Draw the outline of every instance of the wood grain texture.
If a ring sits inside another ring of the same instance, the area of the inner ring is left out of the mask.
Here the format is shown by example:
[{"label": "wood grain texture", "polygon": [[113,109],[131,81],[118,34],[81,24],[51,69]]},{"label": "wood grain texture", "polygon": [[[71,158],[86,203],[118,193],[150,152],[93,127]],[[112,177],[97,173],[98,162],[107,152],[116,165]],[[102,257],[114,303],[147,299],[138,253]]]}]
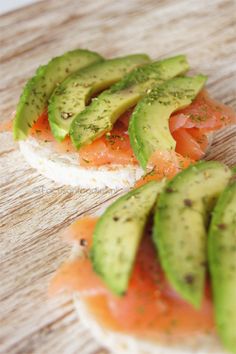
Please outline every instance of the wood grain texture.
[{"label": "wood grain texture", "polygon": [[[135,52],[146,52],[154,58],[159,58],[178,53],[186,53],[194,70],[209,75],[208,88],[214,97],[236,108],[236,43],[235,39],[236,25],[235,17],[236,5],[235,0],[208,0],[204,1],[186,0],[175,1],[169,0],[102,0],[98,1],[82,0],[49,0],[0,16],[0,37],[1,63],[0,102],[1,120],[8,120],[14,110],[23,85],[39,65],[45,63],[52,57],[74,48],[80,47],[92,49],[108,57]],[[69,248],[61,242],[59,232],[67,225],[84,213],[90,213],[100,204],[113,197],[114,193],[106,189],[99,194],[73,188],[60,187],[40,176],[24,162],[10,133],[0,134],[0,222],[1,226],[0,251],[0,304],[1,327],[0,332],[0,352],[12,354],[45,353],[57,354],[66,353],[93,354],[100,353],[101,348],[81,326],[78,322],[70,300],[64,296],[56,299],[48,299],[46,293],[47,286],[54,271],[69,253]],[[236,163],[236,135],[235,128],[231,128],[226,132],[219,132],[209,157],[222,159],[232,165]]]}]

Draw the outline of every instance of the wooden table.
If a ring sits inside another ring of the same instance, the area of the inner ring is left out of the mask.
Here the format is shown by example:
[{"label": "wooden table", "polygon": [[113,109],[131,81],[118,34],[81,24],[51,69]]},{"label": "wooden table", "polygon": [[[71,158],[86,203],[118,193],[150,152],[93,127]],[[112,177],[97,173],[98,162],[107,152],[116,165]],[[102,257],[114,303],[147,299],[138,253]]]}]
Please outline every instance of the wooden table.
[{"label": "wooden table", "polygon": [[[168,0],[119,0],[102,0],[98,1],[82,0],[49,0],[0,16],[1,56],[1,67],[0,98],[1,120],[8,120],[14,110],[20,93],[26,79],[32,75],[38,65],[47,62],[51,57],[77,47],[90,48],[108,57],[135,52],[146,52],[154,58],[158,58],[178,53],[186,53],[194,70],[209,75],[208,88],[214,97],[236,108],[236,91],[235,83],[236,59],[235,24],[236,4],[235,0],[207,0],[203,1],[187,0],[174,1]],[[78,322],[70,299],[64,296],[53,299],[47,299],[46,289],[53,273],[69,253],[69,247],[60,240],[59,231],[83,214],[91,213],[95,207],[112,197],[115,194],[108,190],[97,193],[65,187],[61,188],[39,175],[25,163],[9,133],[0,134],[0,180],[1,196],[0,200],[1,246],[0,271],[1,275],[0,302],[1,323],[0,332],[0,352],[9,354],[48,353],[69,353],[89,354],[100,353],[100,347],[82,327]],[[229,133],[227,140],[223,136],[214,147],[213,157],[225,158],[231,164],[236,163],[235,129]]]}]

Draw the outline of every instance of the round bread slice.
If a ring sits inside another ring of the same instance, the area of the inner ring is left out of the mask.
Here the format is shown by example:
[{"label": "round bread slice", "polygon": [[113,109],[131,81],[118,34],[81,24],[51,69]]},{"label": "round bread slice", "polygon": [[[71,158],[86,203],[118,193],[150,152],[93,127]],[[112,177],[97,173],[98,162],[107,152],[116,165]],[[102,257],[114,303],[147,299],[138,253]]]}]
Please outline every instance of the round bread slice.
[{"label": "round bread slice", "polygon": [[[126,189],[134,186],[135,182],[141,178],[145,173],[139,165],[135,165],[131,163],[127,165],[113,164],[109,164],[97,167],[91,167],[87,168],[79,164],[79,152],[62,152],[55,150],[55,145],[49,141],[45,141],[34,136],[30,136],[25,140],[19,141],[20,150],[24,157],[31,167],[35,168],[39,173],[61,185],[75,186],[87,189],[102,190],[100,189],[108,188],[113,190]],[[213,134],[208,134],[208,146],[206,152],[208,155],[213,139]]]},{"label": "round bread slice", "polygon": [[[62,152],[55,150],[54,144],[49,141],[44,141],[34,136],[30,136],[25,140],[19,141],[20,150],[24,157],[31,167],[35,168],[39,173],[61,185],[75,186],[87,189],[95,189],[100,190],[106,188],[114,190],[125,189],[134,186],[135,182],[141,178],[145,173],[139,165],[130,164],[126,165],[114,164],[109,164],[97,167],[91,167],[87,168],[79,164],[79,152]],[[208,134],[208,145],[206,153],[207,155],[210,150],[211,144],[213,139],[212,134]]]},{"label": "round bread slice", "polygon": [[105,166],[86,168],[79,165],[79,153],[63,152],[55,151],[53,144],[35,138],[31,136],[24,140],[19,142],[20,149],[27,162],[40,173],[46,177],[53,180],[61,185],[79,186],[79,187],[87,189],[98,189],[109,188],[115,190],[123,188],[128,188],[134,185],[135,181],[139,179],[144,173],[142,169],[137,165],[130,164],[125,166],[113,164],[108,164]]}]

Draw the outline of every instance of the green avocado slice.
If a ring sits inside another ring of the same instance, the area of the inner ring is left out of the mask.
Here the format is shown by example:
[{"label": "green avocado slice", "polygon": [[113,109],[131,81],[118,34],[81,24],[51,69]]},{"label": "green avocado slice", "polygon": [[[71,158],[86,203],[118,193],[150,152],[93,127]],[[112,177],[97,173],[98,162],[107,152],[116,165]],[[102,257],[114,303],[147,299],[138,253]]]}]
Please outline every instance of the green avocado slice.
[{"label": "green avocado slice", "polygon": [[189,67],[185,56],[181,55],[145,65],[134,70],[125,76],[121,81],[114,85],[108,90],[105,91],[95,99],[92,102],[86,109],[76,116],[71,125],[70,136],[73,143],[77,149],[90,143],[112,129],[113,126],[117,119],[127,110],[135,105],[152,87],[187,71]]},{"label": "green avocado slice", "polygon": [[71,75],[56,88],[50,99],[48,110],[49,114],[49,121],[52,132],[57,141],[62,141],[69,132],[69,130],[71,123],[77,114],[81,112],[89,102],[94,95],[109,87],[113,84],[120,80],[123,76],[136,67],[150,62],[150,58],[144,54],[136,54],[127,56],[103,61],[103,62],[96,63]]},{"label": "green avocado slice", "polygon": [[160,182],[152,181],[139,188],[133,190],[115,201],[105,212],[98,221],[95,230],[93,240],[93,244],[91,256],[93,265],[95,272],[99,274],[110,289],[117,295],[122,295],[126,292],[135,259],[147,220],[154,205],[158,195],[164,187],[165,181],[163,180]]},{"label": "green avocado slice", "polygon": [[160,86],[156,87],[138,103],[131,117],[129,125],[129,133],[131,145],[135,155],[143,169],[145,170],[149,159],[156,150],[165,151],[175,150],[176,143],[171,134],[169,128],[169,119],[171,114],[175,111],[185,107],[190,104],[202,88],[206,80],[206,76],[201,75],[193,77],[180,77],[167,81]]},{"label": "green avocado slice", "polygon": [[218,200],[215,208],[213,211],[213,215],[210,227],[208,242],[208,249],[209,265],[212,283],[213,293],[213,299],[217,329],[220,337],[226,348],[236,354],[236,307],[235,303],[236,293],[236,211],[236,179],[234,175],[234,181],[233,179],[222,193]]},{"label": "green avocado slice", "polygon": [[22,140],[27,137],[29,130],[46,108],[48,103],[49,98],[58,83],[62,82],[64,79],[72,73],[82,68],[97,62],[101,62],[103,59],[99,54],[87,50],[80,49],[68,52],[61,56],[53,58],[47,65],[41,66],[38,68],[34,76],[26,83],[17,106],[17,109],[13,124],[13,132],[15,140]]},{"label": "green avocado slice", "polygon": [[177,175],[167,184],[165,189],[159,198],[154,217],[153,238],[159,254],[161,264],[171,285],[182,298],[198,309],[201,305],[204,290],[207,255],[207,227],[209,220],[210,213],[213,208],[217,198],[226,186],[232,174],[231,170],[223,164],[215,161],[201,162],[191,166]]}]

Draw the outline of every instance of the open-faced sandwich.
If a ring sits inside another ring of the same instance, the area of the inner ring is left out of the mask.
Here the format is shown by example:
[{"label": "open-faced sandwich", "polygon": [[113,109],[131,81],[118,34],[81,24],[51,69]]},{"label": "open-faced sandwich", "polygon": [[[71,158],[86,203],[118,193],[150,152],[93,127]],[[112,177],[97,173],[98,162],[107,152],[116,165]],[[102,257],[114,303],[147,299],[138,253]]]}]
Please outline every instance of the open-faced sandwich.
[{"label": "open-faced sandwich", "polygon": [[236,171],[219,162],[197,162],[178,174],[172,180],[151,181],[121,197],[108,207],[99,218],[86,218],[79,220],[66,231],[68,239],[73,240],[75,245],[72,258],[63,265],[52,280],[50,291],[54,293],[60,290],[66,290],[72,292],[80,318],[102,344],[118,354],[210,353],[221,354],[228,350],[236,354],[236,307],[235,303],[236,285]]},{"label": "open-faced sandwich", "polygon": [[130,55],[121,58],[105,59],[96,53],[85,50],[76,50],[53,59],[46,65],[39,68],[33,78],[29,80],[24,89],[18,105],[14,121],[14,138],[20,141],[20,148],[27,161],[41,173],[59,183],[88,188],[101,188],[108,187],[114,189],[132,186],[136,180],[147,173],[172,176],[190,163],[203,157],[209,144],[209,133],[235,122],[235,113],[229,108],[211,99],[203,88],[207,78],[202,75],[191,77],[183,76],[189,68],[185,55],[181,55],[157,61],[151,61],[147,55],[141,54]]}]

